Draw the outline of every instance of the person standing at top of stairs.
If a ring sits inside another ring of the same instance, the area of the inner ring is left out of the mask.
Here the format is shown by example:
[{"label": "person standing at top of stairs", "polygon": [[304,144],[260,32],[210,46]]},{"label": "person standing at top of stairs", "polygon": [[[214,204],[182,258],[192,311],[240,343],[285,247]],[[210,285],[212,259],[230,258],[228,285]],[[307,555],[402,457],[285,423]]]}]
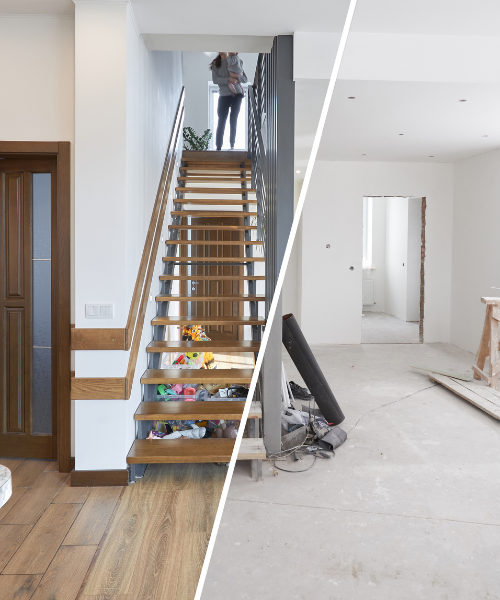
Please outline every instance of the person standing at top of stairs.
[{"label": "person standing at top of stairs", "polygon": [[[218,56],[213,60],[209,67],[212,72],[212,81],[219,86],[218,115],[218,123],[216,135],[216,149],[221,151],[223,142],[225,128],[227,119],[230,111],[230,148],[234,150],[238,117],[244,95],[240,93],[234,94],[230,87],[232,85],[247,83],[248,79],[243,69],[239,74],[229,70],[228,58],[228,52],[219,52]],[[238,66],[242,69],[242,61],[238,58]],[[238,53],[229,53],[234,58]]]}]

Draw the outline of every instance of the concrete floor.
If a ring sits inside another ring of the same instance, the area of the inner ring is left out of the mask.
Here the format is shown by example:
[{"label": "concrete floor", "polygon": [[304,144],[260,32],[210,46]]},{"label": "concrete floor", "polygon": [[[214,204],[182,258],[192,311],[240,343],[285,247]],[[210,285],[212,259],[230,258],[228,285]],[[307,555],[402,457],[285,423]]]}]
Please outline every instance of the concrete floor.
[{"label": "concrete floor", "polygon": [[383,343],[387,344],[394,343],[419,343],[419,322],[407,322],[387,313],[378,312],[364,311],[362,321],[362,334],[361,343]]},{"label": "concrete floor", "polygon": [[[331,460],[318,460],[312,470],[298,474],[279,473],[275,478],[270,463],[264,463],[264,482],[256,483],[250,479],[247,466],[240,463],[236,468],[201,600],[257,599],[262,600],[298,599],[351,600],[476,600],[500,598],[500,423],[440,386],[433,387],[427,376],[408,367],[415,363],[458,372],[469,372],[474,356],[449,345],[397,345],[319,346],[312,348],[347,417],[342,426],[348,432],[366,412],[411,394],[415,395],[366,415]],[[283,357],[290,380],[301,381],[288,357]]]}]

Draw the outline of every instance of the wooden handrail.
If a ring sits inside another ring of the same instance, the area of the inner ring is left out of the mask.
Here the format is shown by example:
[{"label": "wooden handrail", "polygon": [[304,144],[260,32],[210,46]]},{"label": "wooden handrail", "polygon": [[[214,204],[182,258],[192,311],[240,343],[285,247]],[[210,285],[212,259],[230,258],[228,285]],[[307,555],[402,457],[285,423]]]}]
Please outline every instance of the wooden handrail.
[{"label": "wooden handrail", "polygon": [[[123,379],[124,399],[129,399],[133,381],[152,281],[165,213],[168,201],[168,196],[178,156],[177,152],[184,116],[184,103],[185,91],[183,87],[180,97],[157,193],[134,288],[126,327],[122,329],[71,328],[72,350],[96,350],[115,349],[131,350],[126,374]],[[77,399],[90,398],[92,394],[93,378],[81,380],[75,377],[72,381],[72,398]],[[107,378],[94,380],[99,386],[102,399],[117,399],[116,388],[121,386],[116,377],[109,381],[109,391],[106,391]]]}]

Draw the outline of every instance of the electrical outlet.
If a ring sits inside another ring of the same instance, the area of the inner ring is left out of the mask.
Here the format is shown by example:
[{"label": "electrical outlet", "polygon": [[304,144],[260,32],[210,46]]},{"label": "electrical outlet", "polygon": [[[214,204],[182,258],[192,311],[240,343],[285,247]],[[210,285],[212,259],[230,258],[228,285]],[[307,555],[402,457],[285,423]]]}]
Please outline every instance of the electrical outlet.
[{"label": "electrical outlet", "polygon": [[85,304],[85,314],[86,318],[97,319],[109,318],[113,318],[114,314],[114,304]]}]

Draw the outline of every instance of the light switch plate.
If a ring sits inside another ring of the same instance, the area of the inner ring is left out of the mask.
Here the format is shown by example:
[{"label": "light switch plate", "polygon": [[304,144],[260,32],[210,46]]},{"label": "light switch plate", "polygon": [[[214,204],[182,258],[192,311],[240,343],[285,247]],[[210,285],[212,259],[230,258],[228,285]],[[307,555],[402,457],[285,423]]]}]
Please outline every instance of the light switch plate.
[{"label": "light switch plate", "polygon": [[114,304],[85,304],[85,314],[86,318],[95,319],[108,319],[113,318],[114,314]]}]

